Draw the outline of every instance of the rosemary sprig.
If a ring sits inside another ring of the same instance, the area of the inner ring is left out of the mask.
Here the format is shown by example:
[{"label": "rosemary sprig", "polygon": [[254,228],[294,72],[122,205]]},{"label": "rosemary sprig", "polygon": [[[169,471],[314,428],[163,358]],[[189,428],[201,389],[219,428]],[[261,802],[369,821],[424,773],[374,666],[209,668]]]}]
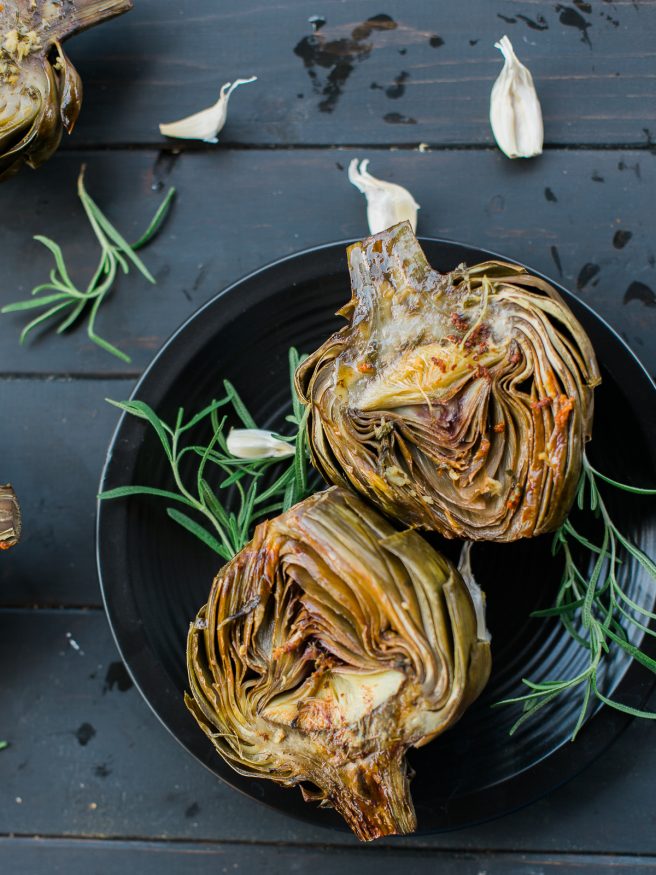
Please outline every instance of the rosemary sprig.
[{"label": "rosemary sprig", "polygon": [[[246,428],[257,428],[255,422],[233,385],[224,380],[225,395],[186,420],[184,410],[180,408],[173,426],[162,420],[149,405],[141,401],[118,402],[106,399],[124,411],[148,422],[158,437],[168,462],[176,490],[169,490],[143,485],[129,485],[102,492],[99,499],[115,499],[138,495],[156,496],[175,504],[166,508],[168,516],[227,561],[249,541],[255,525],[261,520],[284,511],[314,491],[308,484],[307,465],[306,414],[294,391],[293,377],[300,360],[296,349],[289,351],[290,379],[292,388],[293,412],[285,418],[295,427],[294,435],[279,439],[294,442],[294,457],[246,459],[237,458],[228,451],[226,428],[228,415],[219,416],[219,410],[231,410]],[[203,445],[193,439],[194,431],[209,420],[211,427],[211,439]],[[190,454],[196,462],[190,475],[188,465],[183,476],[182,464]],[[230,498],[236,498],[237,510],[231,509]]]},{"label": "rosemary sprig", "polygon": [[175,192],[174,188],[170,189],[146,230],[136,243],[130,245],[109,221],[87,192],[84,183],[85,168],[83,164],[78,178],[77,191],[92,229],[101,247],[101,253],[97,267],[85,290],[78,288],[70,277],[60,245],[47,237],[38,234],[33,238],[43,244],[52,254],[55,264],[50,273],[48,282],[38,285],[32,291],[29,299],[5,305],[0,312],[7,313],[47,308],[24,327],[20,335],[20,344],[24,343],[30,333],[40,325],[54,317],[63,317],[55,330],[59,335],[70,328],[83,314],[88,313],[87,333],[91,341],[128,364],[131,360],[128,355],[97,334],[95,329],[96,319],[100,308],[113,286],[120,269],[127,275],[131,263],[151,284],[157,282],[136,252],[147,244],[158,232],[166,218]]},{"label": "rosemary sprig", "polygon": [[[511,729],[511,733],[560,694],[581,691],[581,707],[572,734],[573,741],[585,720],[594,698],[624,713],[650,719],[656,719],[656,713],[633,708],[607,696],[600,689],[599,676],[614,647],[618,647],[656,674],[656,661],[629,640],[627,630],[632,626],[646,635],[656,637],[656,632],[649,627],[649,622],[656,619],[656,614],[632,600],[617,580],[617,569],[623,558],[632,557],[656,580],[656,564],[621,532],[611,518],[599,488],[598,480],[631,494],[656,495],[656,489],[647,489],[626,485],[610,478],[595,469],[584,454],[582,474],[577,493],[577,503],[580,510],[587,508],[600,520],[602,532],[600,543],[595,543],[580,533],[569,516],[555,534],[552,551],[564,555],[564,570],[554,607],[532,613],[537,617],[557,617],[567,631],[589,655],[588,665],[574,677],[540,682],[522,679],[529,692],[495,704],[522,703],[524,711]],[[594,557],[591,573],[583,572],[573,555],[576,544]]]}]

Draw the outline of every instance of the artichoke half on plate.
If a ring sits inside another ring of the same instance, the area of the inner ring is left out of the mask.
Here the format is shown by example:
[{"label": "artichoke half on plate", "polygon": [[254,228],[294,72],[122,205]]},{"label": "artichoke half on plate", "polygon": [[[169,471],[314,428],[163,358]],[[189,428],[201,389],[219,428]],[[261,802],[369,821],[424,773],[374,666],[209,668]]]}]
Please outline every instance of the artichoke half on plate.
[{"label": "artichoke half on plate", "polygon": [[491,261],[441,274],[432,269],[407,222],[352,245],[348,251],[353,297],[339,313],[349,321],[300,366],[296,377],[298,393],[311,410],[308,431],[313,463],[330,483],[353,486],[391,516],[407,524],[436,531],[449,538],[508,541],[552,531],[560,525],[570,508],[579,478],[584,444],[590,438],[593,410],[593,388],[601,381],[593,349],[581,325],[551,285],[517,265]]},{"label": "artichoke half on plate", "polygon": [[4,0],[0,5],[0,181],[16,173],[24,163],[34,169],[47,160],[57,150],[64,128],[69,134],[73,129],[82,104],[82,82],[77,72],[62,48],[61,42],[75,33],[132,8],[132,0]]},{"label": "artichoke half on plate", "polygon": [[477,639],[477,617],[467,587],[454,567],[413,531],[398,532],[351,491],[335,488],[317,494],[257,528],[252,542],[218,573],[207,601],[189,631],[187,659],[191,696],[185,696],[188,707],[223,759],[243,775],[268,778],[287,786],[301,784],[304,797],[336,808],[361,840],[414,830],[416,823],[404,754],[410,746],[422,746],[453,724],[484,687],[490,672],[490,642]]}]

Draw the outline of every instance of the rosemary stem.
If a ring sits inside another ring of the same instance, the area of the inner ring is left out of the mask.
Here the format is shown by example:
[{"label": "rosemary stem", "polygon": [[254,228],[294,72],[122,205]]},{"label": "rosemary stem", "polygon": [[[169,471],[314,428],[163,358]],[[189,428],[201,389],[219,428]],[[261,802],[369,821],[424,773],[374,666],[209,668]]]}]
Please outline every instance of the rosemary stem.
[{"label": "rosemary stem", "polygon": [[215,530],[218,534],[225,548],[234,556],[235,551],[233,546],[219,522],[200,501],[199,502],[186,487],[182,479],[179,468],[179,463],[178,444],[180,432],[177,428],[173,433],[172,444],[172,455],[171,468],[176,485],[181,494],[191,502],[197,511],[203,515],[212,525]]}]

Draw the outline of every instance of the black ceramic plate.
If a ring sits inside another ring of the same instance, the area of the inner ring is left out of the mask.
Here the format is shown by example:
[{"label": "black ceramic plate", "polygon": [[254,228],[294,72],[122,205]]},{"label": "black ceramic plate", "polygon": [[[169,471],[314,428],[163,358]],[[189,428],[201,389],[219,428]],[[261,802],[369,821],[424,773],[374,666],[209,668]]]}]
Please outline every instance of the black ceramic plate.
[{"label": "black ceramic plate", "polygon": [[[579,696],[561,697],[509,737],[508,730],[518,715],[516,707],[491,708],[493,701],[521,692],[521,678],[544,679],[570,676],[587,664],[585,654],[555,622],[528,618],[532,610],[550,605],[560,577],[560,561],[551,557],[549,536],[511,545],[477,545],[472,556],[477,576],[488,595],[489,624],[493,635],[494,670],[486,692],[453,729],[426,747],[408,754],[416,775],[411,788],[421,831],[438,831],[472,824],[523,806],[568,779],[599,755],[625,727],[629,718],[609,708],[598,709],[573,745],[568,742],[580,703]],[[341,322],[333,314],[350,296],[344,241],[285,258],[228,287],[189,319],[163,347],[137,386],[133,396],[149,403],[163,418],[173,420],[180,405],[190,412],[200,409],[222,392],[222,378],[231,379],[262,427],[282,429],[289,402],[287,354],[291,345],[309,353]],[[205,600],[219,563],[216,556],[166,517],[164,505],[156,499],[138,497],[100,503],[98,515],[98,566],[107,613],[122,656],[145,700],[182,745],[226,782],[257,799],[316,824],[342,825],[335,814],[303,802],[299,792],[237,775],[219,758],[182,703],[186,683],[185,641],[188,624]],[[590,450],[591,461],[611,476],[635,484],[653,483],[656,428],[653,415],[656,390],[648,375],[618,335],[594,313],[565,290],[559,289],[590,335],[602,366],[604,383],[597,393],[594,438]],[[128,484],[146,484],[166,488],[171,482],[156,440],[142,421],[123,416],[109,450],[101,489]],[[612,512],[642,549],[653,556],[656,533],[653,503],[607,489]],[[603,679],[604,690],[640,708],[651,686],[647,676],[620,654],[615,654]],[[433,267],[445,271],[464,261],[470,264],[490,258],[492,253],[446,241],[423,239],[422,244]],[[623,582],[635,600],[653,604],[653,589],[634,561],[622,565]],[[441,544],[453,557],[457,544]]]}]

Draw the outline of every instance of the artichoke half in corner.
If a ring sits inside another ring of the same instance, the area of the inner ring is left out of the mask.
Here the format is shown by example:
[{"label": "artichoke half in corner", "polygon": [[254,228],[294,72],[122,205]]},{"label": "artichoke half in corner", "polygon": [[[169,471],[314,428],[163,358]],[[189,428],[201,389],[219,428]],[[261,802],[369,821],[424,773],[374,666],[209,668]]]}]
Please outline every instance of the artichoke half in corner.
[{"label": "artichoke half in corner", "polygon": [[82,104],[82,82],[77,72],[62,48],[61,42],[71,35],[132,8],[132,0],[4,0],[0,5],[0,181],[16,173],[24,163],[34,169],[47,160],[57,149],[64,129],[71,134]]},{"label": "artichoke half in corner", "polygon": [[431,268],[408,223],[403,223],[348,248],[353,298],[340,312],[349,321],[300,366],[296,376],[298,394],[310,408],[308,433],[313,463],[330,482],[354,487],[390,515],[410,525],[469,540],[510,541],[555,530],[568,513],[579,480],[584,444],[590,437],[593,412],[593,388],[601,381],[593,348],[581,325],[551,285],[517,265],[491,261],[441,274]]},{"label": "artichoke half in corner", "polygon": [[191,694],[185,697],[188,707],[223,759],[241,774],[271,779],[286,786],[301,785],[304,798],[335,807],[361,840],[413,831],[416,825],[404,755],[409,746],[422,746],[453,724],[484,687],[490,672],[490,642],[477,639],[477,617],[467,588],[456,569],[413,531],[399,532],[349,490],[334,488],[317,494],[257,528],[252,542],[220,571],[188,637],[187,662]]},{"label": "artichoke half in corner", "polygon": [[10,484],[0,485],[0,550],[6,550],[16,545],[20,539],[21,533],[21,514],[18,500],[14,491]]}]

